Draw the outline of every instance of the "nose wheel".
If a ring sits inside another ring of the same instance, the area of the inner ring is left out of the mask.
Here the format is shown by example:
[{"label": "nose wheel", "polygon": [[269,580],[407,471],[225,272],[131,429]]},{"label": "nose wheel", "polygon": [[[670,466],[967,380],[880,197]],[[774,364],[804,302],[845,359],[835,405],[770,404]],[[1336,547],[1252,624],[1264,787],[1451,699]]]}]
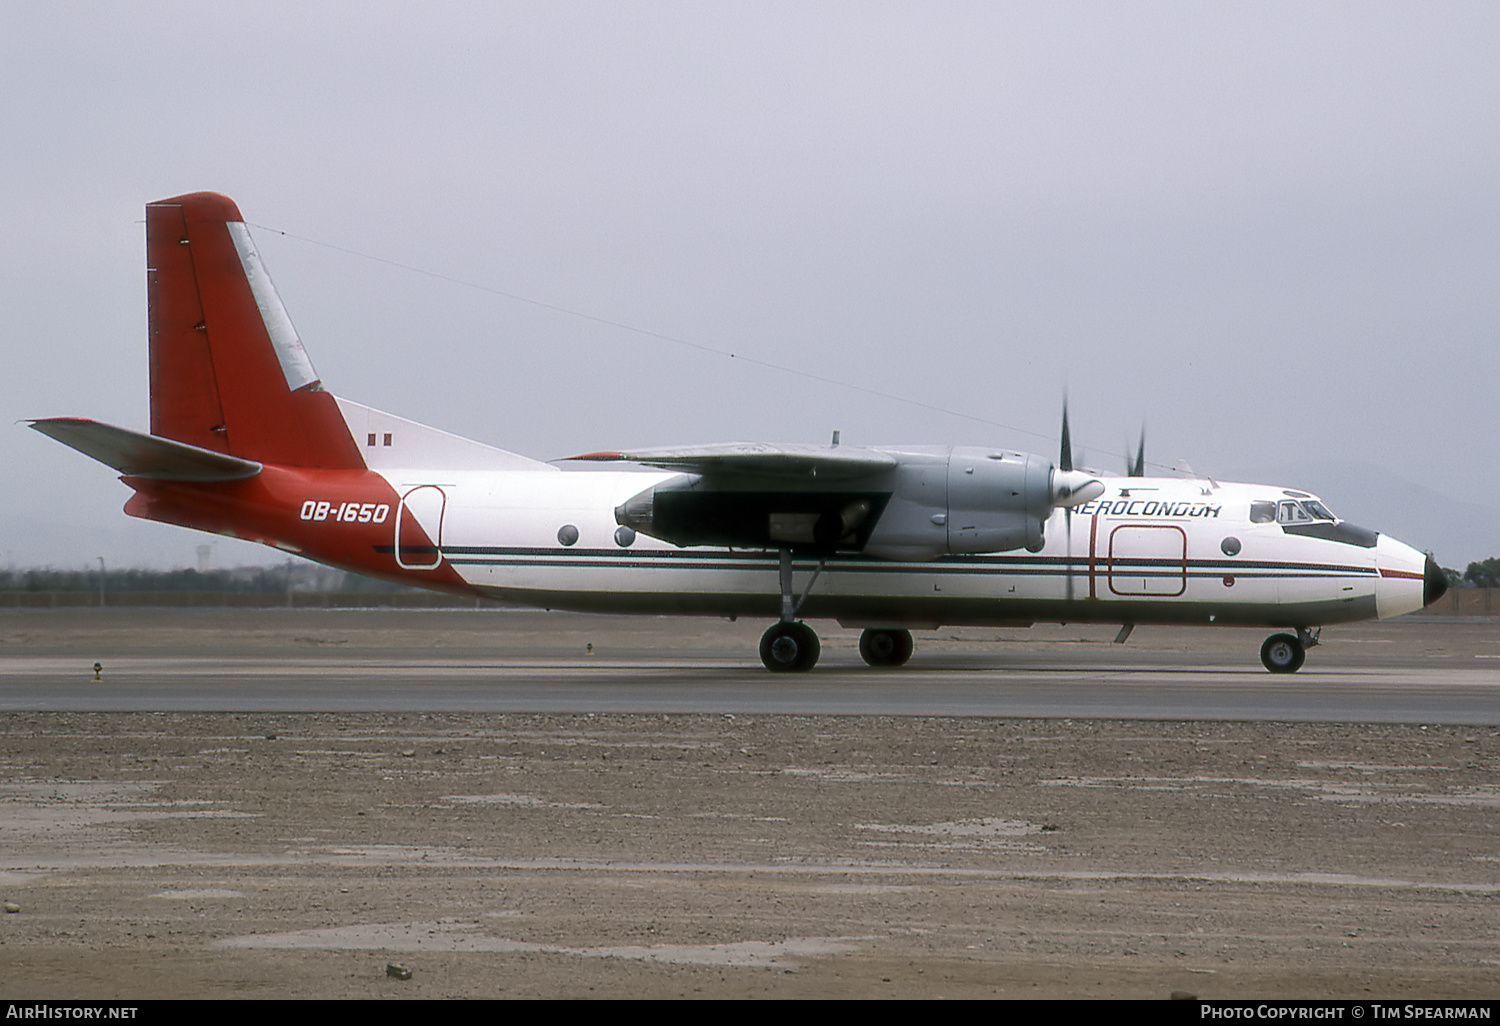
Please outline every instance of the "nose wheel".
[{"label": "nose wheel", "polygon": [[765,667],[772,672],[805,672],[814,668],[820,653],[820,643],[816,632],[805,623],[798,621],[789,622],[783,621],[772,625],[762,637],[759,648],[760,656]]},{"label": "nose wheel", "polygon": [[1284,633],[1271,636],[1264,643],[1261,649],[1261,660],[1266,669],[1273,673],[1293,673],[1300,669],[1305,660],[1305,649],[1298,636]]}]

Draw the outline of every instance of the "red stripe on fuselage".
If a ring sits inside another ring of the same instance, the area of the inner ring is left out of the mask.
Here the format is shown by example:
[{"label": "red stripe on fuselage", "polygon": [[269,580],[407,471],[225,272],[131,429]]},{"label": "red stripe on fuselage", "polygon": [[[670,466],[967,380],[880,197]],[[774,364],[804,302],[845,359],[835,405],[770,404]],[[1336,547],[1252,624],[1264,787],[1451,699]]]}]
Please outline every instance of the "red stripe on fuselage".
[{"label": "red stripe on fuselage", "polygon": [[1098,512],[1090,515],[1089,562],[1089,595],[1090,599],[1097,598],[1096,579],[1097,536],[1098,518]]},{"label": "red stripe on fuselage", "polygon": [[[444,559],[429,570],[399,567],[393,548],[400,516],[401,545],[409,548],[424,547],[431,552],[435,542],[402,507],[401,498],[384,478],[367,470],[316,470],[268,465],[256,476],[236,482],[194,483],[122,478],[138,492],[124,506],[129,515],[277,546],[318,561],[363,574],[431,588],[477,594]],[[335,517],[339,510],[348,511],[348,520]],[[376,523],[379,507],[385,507],[384,516]]]},{"label": "red stripe on fuselage", "polygon": [[1409,579],[1421,581],[1425,579],[1423,573],[1396,570],[1381,568],[1379,571],[1381,577],[1390,578],[1394,578]]}]

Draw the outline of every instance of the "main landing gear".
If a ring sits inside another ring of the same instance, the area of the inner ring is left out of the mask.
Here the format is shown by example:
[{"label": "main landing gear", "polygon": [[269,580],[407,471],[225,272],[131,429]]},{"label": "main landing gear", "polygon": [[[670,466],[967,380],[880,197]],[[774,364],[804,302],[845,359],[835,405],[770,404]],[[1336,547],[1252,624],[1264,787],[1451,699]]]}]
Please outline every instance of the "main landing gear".
[{"label": "main landing gear", "polygon": [[764,666],[773,672],[805,672],[814,668],[820,653],[820,643],[815,631],[804,623],[796,620],[796,612],[823,568],[821,560],[801,599],[795,601],[792,591],[792,560],[790,549],[782,549],[779,554],[779,570],[778,579],[781,604],[781,619],[764,633],[758,648]]},{"label": "main landing gear", "polygon": [[[815,631],[802,621],[774,623],[762,637],[759,648],[761,659],[766,668],[774,672],[804,672],[813,668],[820,656],[820,641]],[[904,629],[867,629],[861,633],[859,644],[860,655],[867,665],[876,668],[894,668],[904,665],[913,653],[914,645],[911,633]]]},{"label": "main landing gear", "polygon": [[760,656],[765,667],[773,672],[804,672],[813,668],[820,656],[820,644],[817,634],[809,625],[799,621],[775,623],[764,633],[759,646]]},{"label": "main landing gear", "polygon": [[1320,629],[1310,631],[1306,628],[1298,628],[1296,635],[1284,633],[1273,635],[1264,642],[1261,649],[1261,660],[1266,669],[1273,673],[1294,673],[1301,668],[1305,660],[1306,649],[1319,644],[1318,638]]},{"label": "main landing gear", "polygon": [[[792,591],[792,567],[790,550],[780,551],[778,583],[781,601],[781,619],[765,632],[760,642],[759,653],[765,667],[772,672],[805,672],[812,669],[820,655],[820,641],[815,631],[808,625],[796,619],[796,614],[823,568],[821,560],[801,599],[796,599]],[[904,666],[912,654],[914,645],[910,631],[898,628],[871,628],[863,631],[859,644],[860,657],[871,667],[883,668]]]},{"label": "main landing gear", "polygon": [[881,629],[872,628],[862,631],[859,643],[859,652],[866,664],[874,668],[898,667],[904,665],[912,655],[914,646],[911,633],[904,629]]}]

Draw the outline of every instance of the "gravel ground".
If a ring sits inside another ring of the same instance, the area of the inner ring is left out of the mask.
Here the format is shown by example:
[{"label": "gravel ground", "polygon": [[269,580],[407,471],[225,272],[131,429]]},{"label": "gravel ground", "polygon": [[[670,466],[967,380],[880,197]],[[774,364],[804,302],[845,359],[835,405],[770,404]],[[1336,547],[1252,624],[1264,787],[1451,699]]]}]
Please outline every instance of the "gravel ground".
[{"label": "gravel ground", "polygon": [[[10,714],[0,796],[0,893],[21,910],[0,919],[0,990],[5,997],[976,996],[1197,996],[1500,997],[1500,870],[1496,733],[1447,728],[1062,722],[832,717]],[[410,982],[385,976],[389,961],[412,969]]]}]

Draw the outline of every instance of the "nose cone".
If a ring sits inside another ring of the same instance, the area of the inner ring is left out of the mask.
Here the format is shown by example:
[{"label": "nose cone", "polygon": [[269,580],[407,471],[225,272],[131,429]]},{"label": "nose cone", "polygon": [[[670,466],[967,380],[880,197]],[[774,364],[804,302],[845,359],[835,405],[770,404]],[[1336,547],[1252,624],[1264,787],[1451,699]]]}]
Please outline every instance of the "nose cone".
[{"label": "nose cone", "polygon": [[1447,576],[1429,554],[1425,562],[1423,595],[1424,599],[1424,607],[1429,606],[1442,597],[1447,591],[1449,586]]},{"label": "nose cone", "polygon": [[1384,619],[1418,611],[1445,593],[1446,583],[1443,573],[1430,556],[1387,535],[1377,535],[1374,556],[1379,575],[1376,583],[1377,618]]}]

